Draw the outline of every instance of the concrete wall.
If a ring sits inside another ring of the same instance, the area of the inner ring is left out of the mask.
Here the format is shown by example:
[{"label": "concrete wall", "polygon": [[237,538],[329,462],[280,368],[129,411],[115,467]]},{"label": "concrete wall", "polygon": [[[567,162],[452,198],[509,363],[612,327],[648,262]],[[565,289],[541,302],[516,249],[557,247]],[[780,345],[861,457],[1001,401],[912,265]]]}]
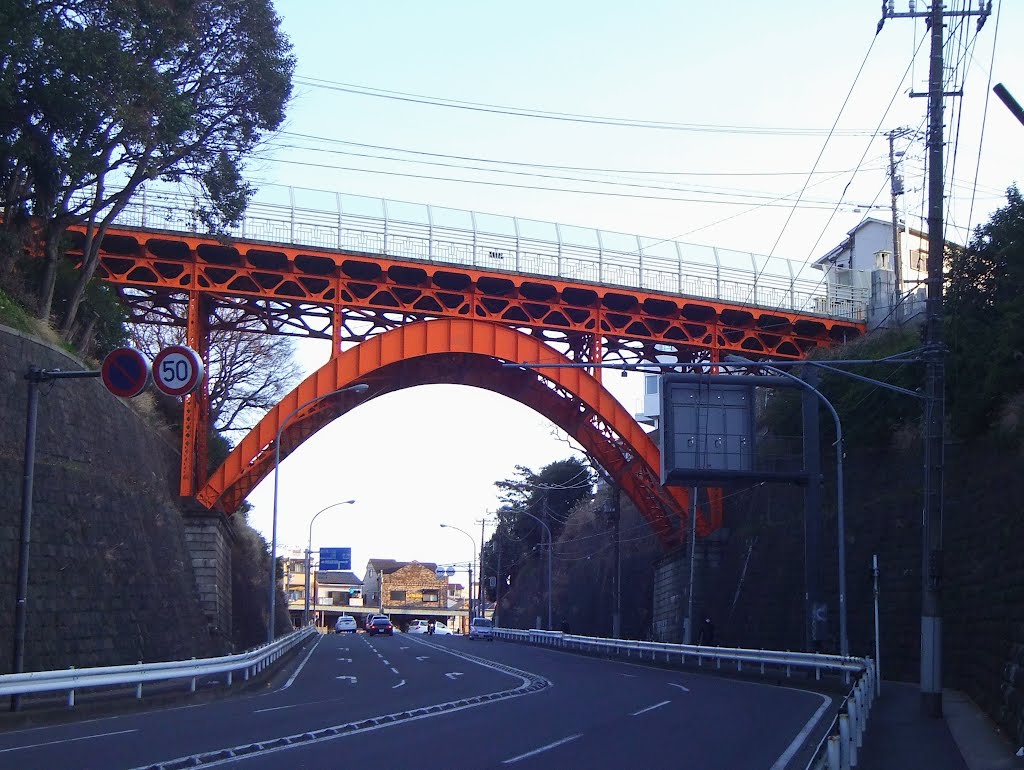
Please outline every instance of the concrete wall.
[{"label": "concrete wall", "polygon": [[[212,633],[199,596],[177,490],[179,453],[172,437],[158,433],[126,403],[107,392],[98,379],[59,381],[40,387],[31,538],[25,670],[40,670],[186,658],[223,652],[221,636]],[[46,369],[81,370],[89,368],[57,347],[0,326],[0,490],[0,603],[0,674],[11,671],[27,396],[25,374],[31,364]]]},{"label": "concrete wall", "polygon": [[[1024,482],[1020,456],[998,447],[947,446],[944,526],[943,641],[945,686],[964,690],[1017,740],[1024,744],[1024,547]],[[880,565],[881,670],[884,678],[918,683],[921,597],[921,451],[916,447],[902,452],[849,450],[846,460],[846,514],[847,598],[850,651],[855,655],[875,655],[871,559],[877,553]],[[717,630],[718,644],[783,650],[804,648],[803,502],[801,489],[767,484],[753,492],[732,495],[725,514],[728,538],[723,547],[721,569],[705,582],[706,603]],[[829,638],[822,651],[838,651],[837,552],[833,460],[823,461],[825,521],[821,556],[825,597],[829,607]]]}]

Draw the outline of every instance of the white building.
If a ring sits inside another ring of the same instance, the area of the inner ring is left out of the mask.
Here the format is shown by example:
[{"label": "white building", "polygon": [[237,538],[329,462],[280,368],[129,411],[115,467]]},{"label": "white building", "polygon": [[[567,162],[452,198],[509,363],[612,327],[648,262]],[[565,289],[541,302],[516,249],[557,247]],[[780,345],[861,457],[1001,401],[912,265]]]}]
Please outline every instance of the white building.
[{"label": "white building", "polygon": [[833,281],[842,282],[847,272],[871,275],[871,297],[867,320],[869,330],[905,324],[924,312],[924,301],[926,290],[928,239],[924,233],[900,224],[896,232],[900,258],[900,290],[896,288],[896,266],[893,258],[894,246],[892,222],[870,217],[863,220],[850,230],[844,240],[813,263],[814,267],[827,271],[830,288]]}]

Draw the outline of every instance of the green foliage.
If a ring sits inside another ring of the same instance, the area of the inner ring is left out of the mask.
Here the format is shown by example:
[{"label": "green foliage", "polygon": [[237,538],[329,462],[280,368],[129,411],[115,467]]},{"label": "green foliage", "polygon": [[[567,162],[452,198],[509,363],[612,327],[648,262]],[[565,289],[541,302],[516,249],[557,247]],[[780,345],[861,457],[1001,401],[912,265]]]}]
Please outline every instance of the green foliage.
[{"label": "green foliage", "polygon": [[516,466],[517,477],[495,482],[500,491],[501,506],[497,512],[498,522],[495,533],[483,546],[483,571],[485,575],[498,575],[499,548],[501,567],[499,578],[505,586],[515,585],[517,574],[531,563],[539,563],[540,544],[547,540],[543,528],[532,516],[545,522],[550,528],[555,542],[573,511],[583,502],[593,497],[594,474],[590,466],[578,458],[574,457],[549,464],[536,473],[524,466]]},{"label": "green foliage", "polygon": [[[819,381],[816,387],[832,404],[839,415],[844,435],[844,443],[849,447],[883,447],[891,445],[895,433],[916,425],[921,413],[921,401],[915,398],[818,368]],[[920,343],[918,331],[903,329],[873,334],[846,345],[818,352],[811,359],[826,363],[831,360],[856,360],[875,361],[916,349]],[[760,429],[771,436],[799,436],[802,430],[801,389],[774,390],[760,419]],[[870,379],[888,383],[913,391],[921,386],[922,368],[920,364],[878,364],[835,367]],[[823,410],[819,421],[823,446],[827,446],[834,441],[834,426]]]},{"label": "green foliage", "polygon": [[22,331],[31,331],[31,320],[29,315],[25,309],[0,288],[0,324]]},{"label": "green foliage", "polygon": [[991,433],[1004,412],[1024,389],[1024,198],[1016,186],[1007,190],[1007,205],[997,210],[988,222],[977,227],[968,247],[953,250],[948,263],[948,296],[946,302],[946,336],[949,353],[947,397],[954,430],[964,439]]},{"label": "green foliage", "polygon": [[[72,342],[78,343],[80,353],[101,358],[114,349],[128,343],[127,323],[129,315],[114,289],[99,279],[92,279],[87,286],[80,312],[81,323],[75,328],[80,332]],[[77,269],[69,261],[61,261],[58,266],[54,288],[54,320],[63,320],[71,296],[79,277]],[[39,285],[45,266],[42,260],[25,257],[18,264],[19,273],[30,285]]]},{"label": "green foliage", "polygon": [[63,314],[62,332],[68,337],[97,264],[98,243],[105,229],[146,181],[189,182],[204,202],[199,208],[200,219],[215,230],[239,220],[252,192],[241,176],[245,161],[266,134],[280,127],[290,95],[294,59],[270,0],[64,0],[42,3],[31,0],[5,0],[0,9],[0,209],[5,220],[29,214],[44,223],[38,235],[45,244],[48,266],[40,291],[41,315],[48,320],[59,250],[55,246],[69,225],[80,221],[96,224],[95,239],[87,239],[84,261]]}]

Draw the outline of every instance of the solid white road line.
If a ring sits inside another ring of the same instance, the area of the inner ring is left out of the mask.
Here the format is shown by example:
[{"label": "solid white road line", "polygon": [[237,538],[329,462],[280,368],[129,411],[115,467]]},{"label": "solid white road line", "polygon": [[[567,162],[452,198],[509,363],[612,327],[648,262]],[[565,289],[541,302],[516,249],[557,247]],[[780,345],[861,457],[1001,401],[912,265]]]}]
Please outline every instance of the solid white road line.
[{"label": "solid white road line", "polygon": [[85,736],[73,738],[57,740],[35,744],[13,747],[4,749],[0,749],[0,753],[17,751],[34,748],[99,738],[122,734],[138,732],[138,729],[132,729]]},{"label": "solid white road line", "polygon": [[771,770],[781,770],[786,767],[790,760],[803,745],[807,737],[832,703],[832,698],[819,693],[812,693],[818,695],[823,699],[823,703],[805,725],[801,732],[796,736],[787,749],[772,766]]},{"label": "solid white road line", "polygon": [[302,707],[307,707],[313,705],[317,705],[327,703],[334,703],[344,699],[341,698],[332,698],[313,701],[306,701],[299,703],[275,707],[271,707],[255,710],[251,713],[255,714]]},{"label": "solid white road line", "polygon": [[289,688],[295,680],[319,644],[323,637],[321,635],[311,648],[303,660],[289,679],[281,688],[282,691]]},{"label": "solid white road line", "polygon": [[632,713],[631,716],[637,716],[661,707],[670,703],[670,700],[666,700],[648,707],[642,709]]},{"label": "solid white road line", "polygon": [[502,764],[511,764],[565,744],[577,739],[583,734],[575,734],[538,748],[526,753],[504,760]]}]

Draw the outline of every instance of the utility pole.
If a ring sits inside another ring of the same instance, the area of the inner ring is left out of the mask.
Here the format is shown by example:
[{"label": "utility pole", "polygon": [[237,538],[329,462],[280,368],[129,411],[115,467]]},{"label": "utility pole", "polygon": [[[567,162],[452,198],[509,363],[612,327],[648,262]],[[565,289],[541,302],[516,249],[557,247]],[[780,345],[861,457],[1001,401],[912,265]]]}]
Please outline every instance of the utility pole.
[{"label": "utility pole", "polygon": [[478,604],[480,616],[486,616],[486,607],[484,585],[485,578],[484,561],[484,552],[485,524],[487,521],[486,516],[481,518],[480,523],[481,528],[478,579]]},{"label": "utility pole", "polygon": [[943,266],[944,245],[943,174],[943,96],[948,95],[963,95],[959,92],[943,93],[943,17],[978,16],[979,30],[991,12],[991,0],[977,9],[945,12],[940,0],[934,0],[928,12],[917,12],[911,0],[909,13],[894,13],[892,0],[886,0],[878,27],[879,31],[887,18],[926,17],[931,31],[930,46],[929,86],[926,94],[910,94],[928,97],[928,144],[929,172],[928,239],[925,360],[924,439],[924,494],[922,520],[922,592],[920,676],[921,710],[924,715],[937,718],[942,717],[942,536],[944,413]]},{"label": "utility pole", "polygon": [[897,174],[895,148],[894,149],[895,140],[913,133],[910,128],[898,128],[887,133],[889,148],[889,163],[892,225],[893,259],[894,279],[894,301],[898,304],[902,296],[903,288],[901,250],[899,234],[899,223],[897,209],[898,197],[904,193],[903,179]]},{"label": "utility pole", "polygon": [[621,638],[621,598],[622,594],[621,579],[620,519],[621,515],[620,498],[620,491],[618,486],[613,484],[611,488],[612,492],[612,511],[614,568],[613,579],[614,583],[613,594],[612,637],[616,639]]},{"label": "utility pole", "polygon": [[502,538],[501,533],[501,517],[499,512],[495,533],[496,543],[496,574],[495,597],[494,620],[494,625],[499,626],[500,616],[501,589],[504,582],[501,563],[502,554],[501,549]]}]

